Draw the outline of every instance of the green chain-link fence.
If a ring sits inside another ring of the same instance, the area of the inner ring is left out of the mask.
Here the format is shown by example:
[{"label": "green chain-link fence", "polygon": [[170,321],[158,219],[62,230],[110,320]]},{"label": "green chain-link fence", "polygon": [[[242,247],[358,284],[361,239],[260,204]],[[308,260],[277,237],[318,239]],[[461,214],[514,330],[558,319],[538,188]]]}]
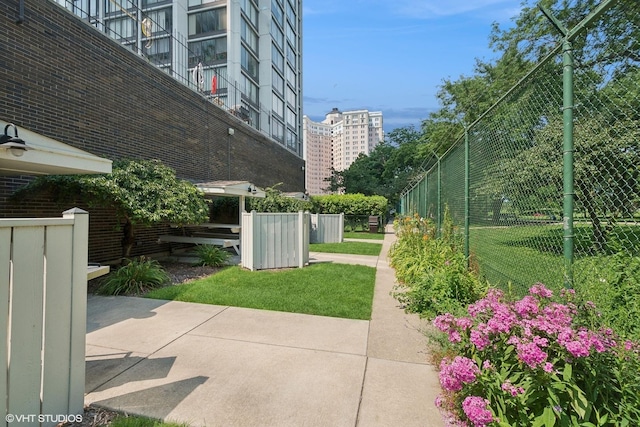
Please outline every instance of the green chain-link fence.
[{"label": "green chain-link fence", "polygon": [[609,280],[602,271],[620,253],[636,256],[640,254],[640,2],[634,0],[602,1],[586,19],[568,32],[564,44],[559,46],[466,131],[441,158],[435,158],[421,179],[408,186],[401,199],[401,213],[431,217],[439,225],[447,207],[454,224],[467,236],[469,261],[495,286],[511,286],[520,295],[534,282],[542,282],[557,289],[579,280]]}]

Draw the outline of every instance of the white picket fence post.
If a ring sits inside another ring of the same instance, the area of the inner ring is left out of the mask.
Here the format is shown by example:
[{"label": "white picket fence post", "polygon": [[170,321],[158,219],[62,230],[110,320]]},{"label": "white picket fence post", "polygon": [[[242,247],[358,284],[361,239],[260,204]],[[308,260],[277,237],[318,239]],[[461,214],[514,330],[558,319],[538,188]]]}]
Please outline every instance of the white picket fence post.
[{"label": "white picket fence post", "polygon": [[[84,404],[86,308],[88,213],[79,209],[73,209],[63,213],[63,218],[0,219],[0,318],[4,327],[0,327],[0,354],[4,368],[0,370],[0,391],[6,397],[0,404],[5,416],[15,416],[13,424],[39,425],[38,415],[55,417],[82,413]],[[43,426],[56,425],[55,421],[41,423]]]}]

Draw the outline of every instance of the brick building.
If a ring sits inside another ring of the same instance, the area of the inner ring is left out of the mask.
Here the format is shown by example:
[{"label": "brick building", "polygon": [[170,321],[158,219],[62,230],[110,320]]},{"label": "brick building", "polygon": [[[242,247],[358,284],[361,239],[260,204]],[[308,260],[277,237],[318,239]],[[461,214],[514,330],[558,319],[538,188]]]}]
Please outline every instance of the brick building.
[{"label": "brick building", "polygon": [[[20,1],[0,2],[0,120],[13,123],[20,129],[26,129],[94,154],[114,160],[120,158],[158,159],[175,170],[178,176],[195,182],[217,180],[248,180],[261,187],[282,183],[282,191],[304,191],[304,162],[302,158],[187,87],[51,1],[25,0],[24,15],[20,16]],[[118,259],[121,253],[119,225],[110,209],[84,206],[79,200],[77,206],[90,211],[89,261],[105,262]],[[18,203],[10,198],[15,190],[29,181],[32,176],[0,176],[0,217],[58,216],[70,206],[61,206],[45,194]],[[165,252],[169,247],[157,244],[157,235],[166,232],[168,225],[139,230],[134,255]]]}]

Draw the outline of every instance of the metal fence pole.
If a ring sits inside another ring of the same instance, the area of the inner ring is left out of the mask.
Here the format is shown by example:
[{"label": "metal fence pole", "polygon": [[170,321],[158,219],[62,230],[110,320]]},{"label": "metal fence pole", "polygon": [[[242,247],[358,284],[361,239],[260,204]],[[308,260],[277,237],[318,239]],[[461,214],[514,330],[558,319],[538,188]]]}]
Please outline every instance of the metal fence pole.
[{"label": "metal fence pole", "polygon": [[442,200],[441,191],[441,162],[440,157],[437,157],[437,229],[438,237],[442,235],[442,217],[441,198]]},{"label": "metal fence pole", "polygon": [[469,267],[469,260],[470,254],[469,241],[470,219],[470,176],[469,153],[469,140],[468,129],[465,125],[464,132],[464,141],[465,147],[464,158],[464,181],[465,185],[464,192],[464,244],[464,251],[467,262],[467,267]]},{"label": "metal fence pole", "polygon": [[573,60],[572,44],[569,40],[565,40],[563,46],[563,166],[563,242],[564,262],[565,266],[564,271],[564,286],[571,289],[573,282],[574,235],[573,219],[574,203],[574,161],[573,118],[574,101],[573,80],[574,65]]}]

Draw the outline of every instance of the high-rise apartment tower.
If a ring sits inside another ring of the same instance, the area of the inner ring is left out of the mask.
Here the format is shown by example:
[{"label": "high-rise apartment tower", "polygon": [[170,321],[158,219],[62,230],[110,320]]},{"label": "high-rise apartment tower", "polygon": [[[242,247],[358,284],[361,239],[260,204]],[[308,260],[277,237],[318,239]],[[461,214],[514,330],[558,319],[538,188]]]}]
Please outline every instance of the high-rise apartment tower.
[{"label": "high-rise apartment tower", "polygon": [[384,140],[383,121],[383,112],[370,112],[366,110],[357,110],[342,112],[335,108],[327,114],[322,122],[315,122],[304,115],[304,157],[306,163],[305,175],[307,192],[312,195],[329,193],[326,189],[329,184],[326,179],[330,178],[332,168],[338,171],[347,170],[360,154],[369,155],[378,143]]},{"label": "high-rise apartment tower", "polygon": [[177,79],[200,93],[298,155],[302,155],[302,0],[53,0]]}]

